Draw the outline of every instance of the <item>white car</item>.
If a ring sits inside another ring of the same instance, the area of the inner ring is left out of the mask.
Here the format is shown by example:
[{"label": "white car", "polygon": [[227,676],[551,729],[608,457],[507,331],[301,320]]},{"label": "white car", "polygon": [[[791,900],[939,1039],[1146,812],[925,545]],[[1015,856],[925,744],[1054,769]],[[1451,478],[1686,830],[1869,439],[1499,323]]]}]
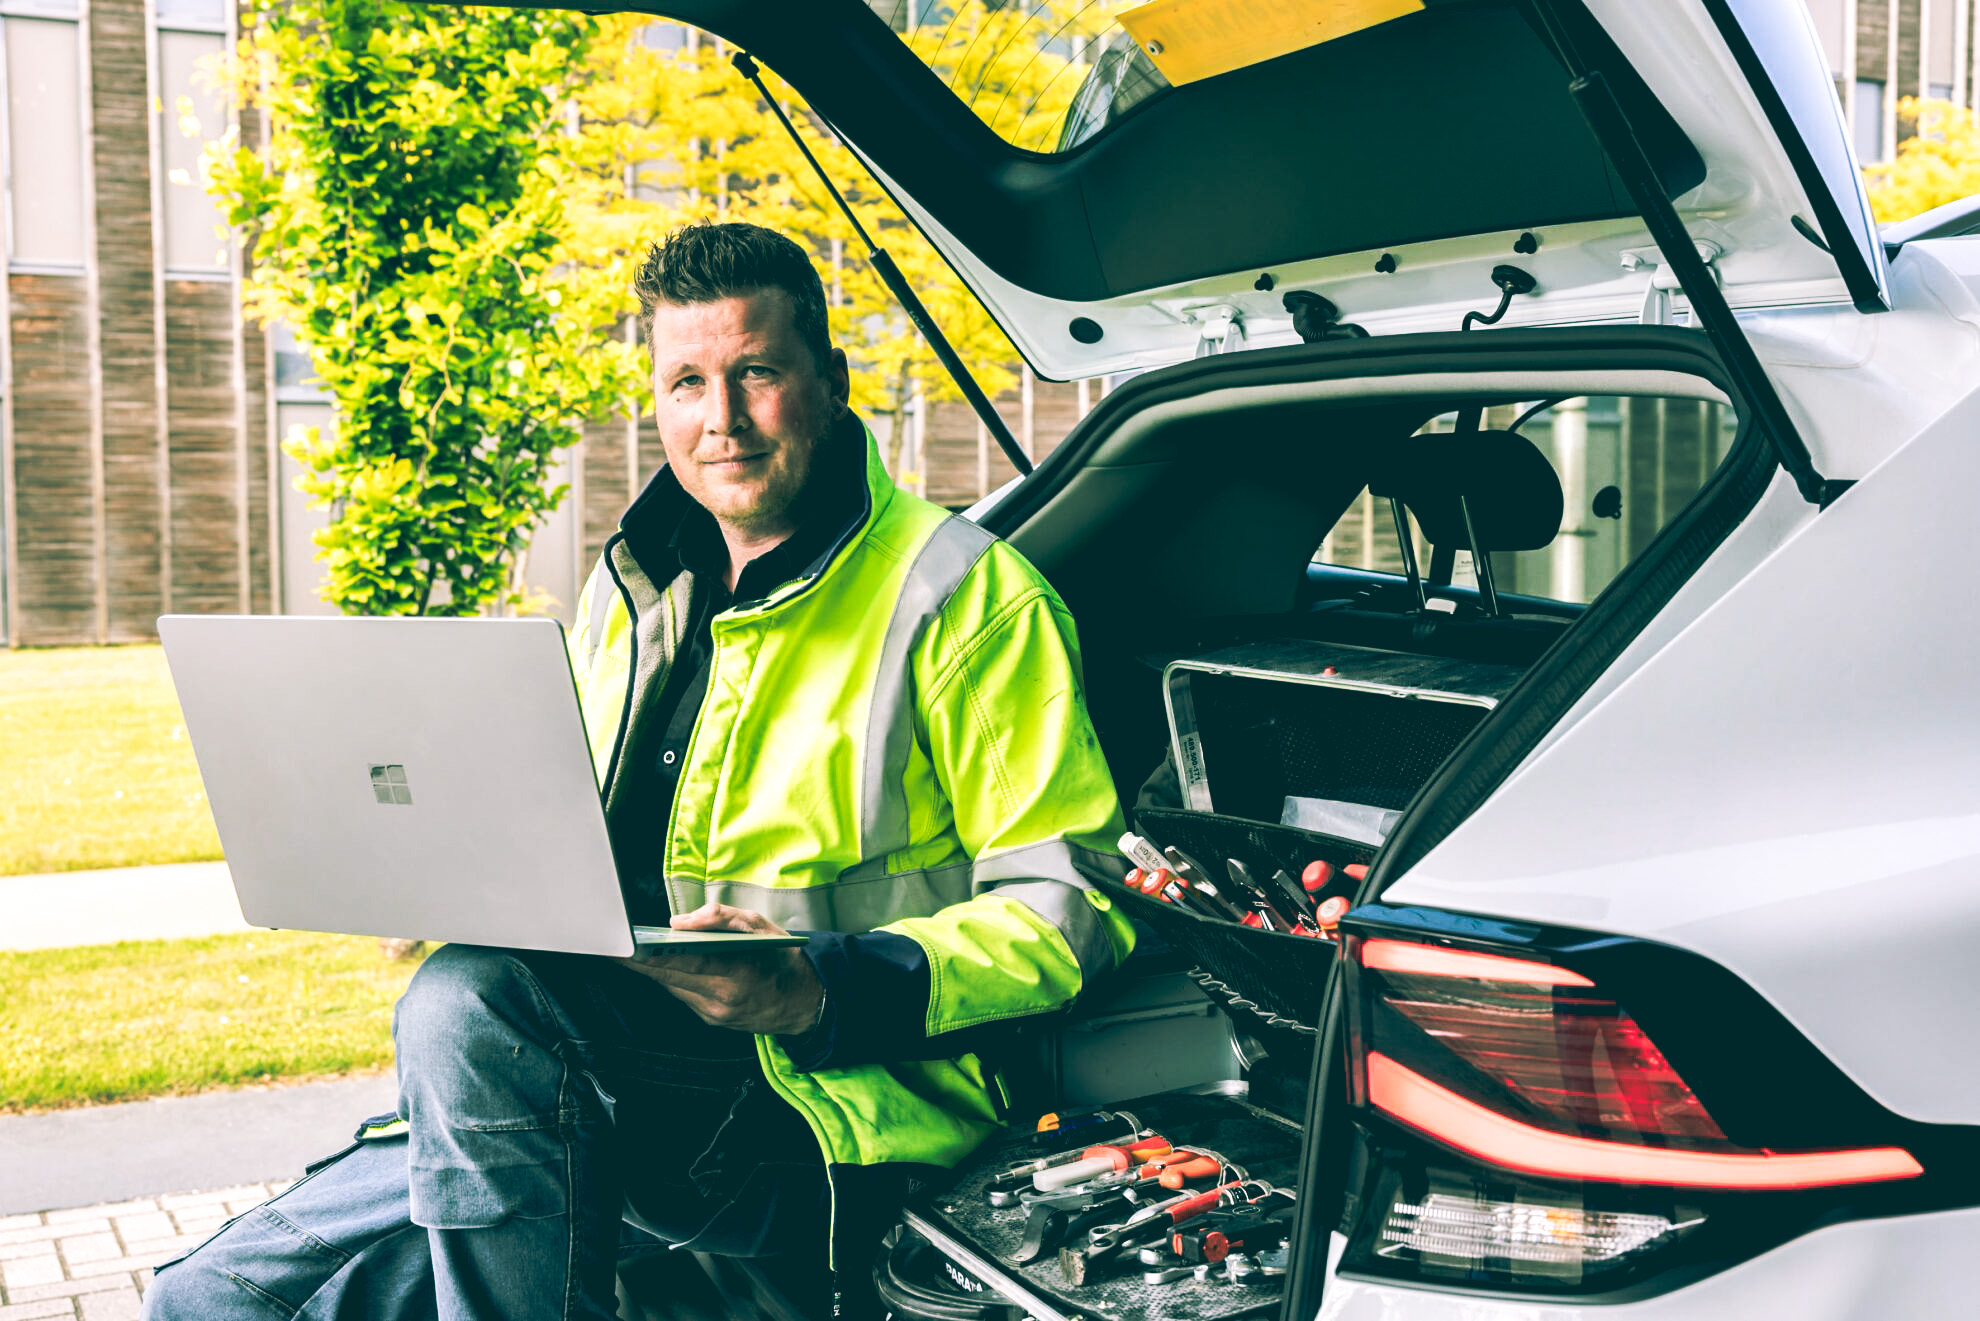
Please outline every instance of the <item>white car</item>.
[{"label": "white car", "polygon": [[[1182,811],[1265,822],[1361,807],[1371,865],[1335,944],[1306,942],[1315,1000],[1288,1012],[1171,922],[1213,991],[1312,1044],[1312,1087],[1298,1088],[1301,1198],[1283,1315],[1341,1320],[1790,1317],[1805,1321],[1973,1316],[1980,1199],[1980,661],[1970,655],[1968,559],[1980,560],[1980,429],[1980,239],[1919,237],[1888,250],[1872,221],[1826,64],[1801,0],[1363,0],[1333,4],[1172,0],[1127,13],[1046,140],[1024,107],[977,104],[967,70],[925,68],[886,0],[650,0],[640,7],[711,30],[778,71],[863,158],[1046,378],[1130,375],[1036,471],[976,513],[1050,576],[1079,619],[1096,721],[1127,796],[1171,748]],[[1014,1272],[950,1225],[937,1235],[978,1278],[1030,1315],[1235,1315],[1233,1283],[1094,1302]],[[1209,745],[1244,676],[1267,683],[1246,758]],[[1290,737],[1311,762],[1352,746],[1363,788],[1300,789]],[[1317,688],[1381,699],[1347,725],[1292,710]],[[1024,2],[985,41],[1029,40],[1076,9]],[[1405,518],[1399,573],[1376,543]],[[1437,681],[1394,677],[1435,659]]]}]

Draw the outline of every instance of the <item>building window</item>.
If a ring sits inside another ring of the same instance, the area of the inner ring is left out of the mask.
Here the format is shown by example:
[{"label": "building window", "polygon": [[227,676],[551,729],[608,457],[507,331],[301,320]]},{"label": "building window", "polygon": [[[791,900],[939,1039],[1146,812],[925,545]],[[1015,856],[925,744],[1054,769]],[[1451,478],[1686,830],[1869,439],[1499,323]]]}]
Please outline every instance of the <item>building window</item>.
[{"label": "building window", "polygon": [[159,32],[159,81],[163,114],[160,138],[164,180],[161,191],[165,266],[168,273],[222,273],[230,267],[220,208],[204,187],[198,162],[208,143],[219,138],[226,127],[226,107],[222,94],[212,85],[205,65],[224,51],[225,38],[217,33],[168,30]]},{"label": "building window", "polygon": [[81,267],[85,261],[84,152],[82,120],[79,29],[75,21],[9,16],[0,20],[0,38],[5,47],[8,172],[8,255],[14,263]]},{"label": "building window", "polygon": [[1953,89],[1951,84],[1934,83],[1928,87],[1928,99],[1947,102],[1953,101]]},{"label": "building window", "polygon": [[1885,82],[1859,79],[1855,85],[1855,119],[1852,127],[1853,143],[1859,162],[1872,163],[1884,160],[1883,137]]}]

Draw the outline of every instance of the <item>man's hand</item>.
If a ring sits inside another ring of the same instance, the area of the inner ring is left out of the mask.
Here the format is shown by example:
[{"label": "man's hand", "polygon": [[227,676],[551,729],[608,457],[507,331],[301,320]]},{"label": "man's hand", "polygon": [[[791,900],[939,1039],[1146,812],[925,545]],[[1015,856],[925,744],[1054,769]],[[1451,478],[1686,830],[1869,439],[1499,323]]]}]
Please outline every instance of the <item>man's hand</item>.
[{"label": "man's hand", "polygon": [[[658,982],[708,1024],[754,1034],[791,1035],[807,1031],[819,1018],[825,990],[801,949],[784,947],[727,954],[659,953],[619,961]],[[782,928],[759,913],[710,902],[689,913],[672,916],[670,926],[675,930],[734,931],[786,934]]]}]

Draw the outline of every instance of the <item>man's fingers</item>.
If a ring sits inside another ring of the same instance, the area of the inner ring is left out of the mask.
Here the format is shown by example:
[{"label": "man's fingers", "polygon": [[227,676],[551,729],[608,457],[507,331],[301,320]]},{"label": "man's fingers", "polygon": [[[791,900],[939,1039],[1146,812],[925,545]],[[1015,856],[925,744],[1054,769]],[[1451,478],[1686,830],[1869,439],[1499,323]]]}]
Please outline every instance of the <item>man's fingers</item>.
[{"label": "man's fingers", "polygon": [[690,912],[673,916],[669,921],[672,928],[678,930],[714,930],[747,931],[758,929],[748,923],[748,919],[760,916],[747,911],[712,901]]},{"label": "man's fingers", "polygon": [[674,915],[670,919],[671,928],[678,930],[718,930],[783,934],[785,930],[762,914],[754,911],[711,901],[688,913]]}]

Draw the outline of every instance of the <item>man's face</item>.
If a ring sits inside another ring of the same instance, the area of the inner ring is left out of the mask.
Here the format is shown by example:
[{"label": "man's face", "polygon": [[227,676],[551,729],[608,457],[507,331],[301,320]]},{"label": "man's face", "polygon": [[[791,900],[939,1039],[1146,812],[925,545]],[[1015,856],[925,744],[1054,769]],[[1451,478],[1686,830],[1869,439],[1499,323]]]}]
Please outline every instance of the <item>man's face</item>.
[{"label": "man's face", "polygon": [[725,525],[752,537],[775,536],[793,531],[792,508],[809,480],[816,448],[847,403],[848,380],[845,356],[836,349],[823,371],[796,331],[794,299],[782,289],[770,288],[715,302],[680,305],[660,304],[655,310],[651,337],[658,430],[670,465],[686,492]]}]

